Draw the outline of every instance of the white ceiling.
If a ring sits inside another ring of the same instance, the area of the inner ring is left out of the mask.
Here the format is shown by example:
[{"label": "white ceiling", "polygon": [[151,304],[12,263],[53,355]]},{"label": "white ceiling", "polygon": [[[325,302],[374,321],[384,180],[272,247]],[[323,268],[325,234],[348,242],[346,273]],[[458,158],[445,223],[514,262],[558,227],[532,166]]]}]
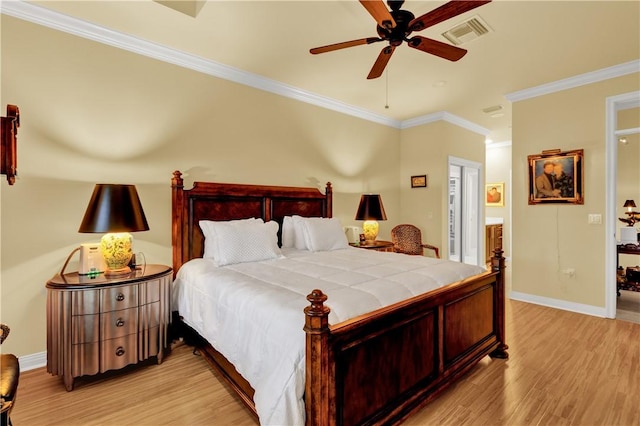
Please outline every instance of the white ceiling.
[{"label": "white ceiling", "polygon": [[[474,15],[479,15],[494,31],[463,46],[469,53],[458,62],[451,62],[402,45],[396,49],[383,76],[375,80],[365,79],[384,43],[359,46],[318,55],[310,55],[310,48],[338,42],[376,36],[375,21],[358,1],[270,1],[186,1],[185,7],[194,17],[151,0],[125,1],[85,1],[40,1],[32,3],[123,33],[208,59],[382,116],[401,121],[445,111],[489,130],[489,137],[497,141],[511,140],[511,105],[504,95],[640,59],[640,2],[636,0],[620,1],[537,1],[497,0],[427,29],[417,34],[447,42],[441,33]],[[419,16],[446,2],[407,0],[403,7]],[[504,116],[493,118],[481,109],[502,104]]]}]

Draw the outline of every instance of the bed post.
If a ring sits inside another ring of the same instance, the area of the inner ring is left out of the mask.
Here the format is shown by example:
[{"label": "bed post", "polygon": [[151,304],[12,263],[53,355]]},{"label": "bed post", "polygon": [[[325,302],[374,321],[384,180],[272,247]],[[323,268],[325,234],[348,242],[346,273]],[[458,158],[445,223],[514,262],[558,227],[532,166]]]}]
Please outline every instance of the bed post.
[{"label": "bed post", "polygon": [[306,426],[328,426],[332,417],[330,411],[329,360],[329,336],[328,317],[330,309],[323,304],[328,298],[322,291],[315,289],[306,298],[312,304],[304,309],[305,316],[306,348],[306,373],[305,392]]},{"label": "bed post", "polygon": [[325,195],[326,199],[325,209],[324,216],[328,218],[332,218],[332,186],[331,182],[327,182],[326,185]]},{"label": "bed post", "polygon": [[173,172],[173,176],[171,181],[172,193],[172,235],[173,257],[173,279],[183,262],[183,252],[184,248],[183,243],[183,211],[183,184],[182,173],[177,170]]},{"label": "bed post", "polygon": [[498,335],[499,345],[490,355],[493,358],[507,359],[509,355],[507,351],[508,346],[505,342],[505,258],[502,256],[503,252],[501,248],[496,248],[491,259],[491,267],[493,272],[498,272],[496,279],[496,309],[495,318]]}]

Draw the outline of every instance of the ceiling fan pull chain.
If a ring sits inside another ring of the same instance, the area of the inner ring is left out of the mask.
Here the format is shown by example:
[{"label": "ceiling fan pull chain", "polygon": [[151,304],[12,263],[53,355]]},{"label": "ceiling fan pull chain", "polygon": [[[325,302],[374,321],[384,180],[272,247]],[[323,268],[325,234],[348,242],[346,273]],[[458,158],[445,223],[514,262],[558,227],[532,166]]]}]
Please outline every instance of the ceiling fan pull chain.
[{"label": "ceiling fan pull chain", "polygon": [[386,90],[385,108],[385,109],[389,109],[388,98],[388,67],[386,71],[385,69]]}]

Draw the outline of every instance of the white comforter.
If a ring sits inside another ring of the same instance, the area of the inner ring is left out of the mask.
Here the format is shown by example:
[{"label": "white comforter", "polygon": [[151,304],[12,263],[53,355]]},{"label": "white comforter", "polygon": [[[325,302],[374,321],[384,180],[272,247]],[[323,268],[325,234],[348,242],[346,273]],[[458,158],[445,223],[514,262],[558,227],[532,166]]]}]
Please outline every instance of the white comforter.
[{"label": "white comforter", "polygon": [[218,267],[209,259],[195,259],[182,266],[174,283],[174,303],[185,322],[205,338],[230,361],[255,390],[254,400],[261,425],[304,425],[305,336],[303,331],[304,319],[303,308],[309,305],[305,297],[316,287],[329,296],[326,305],[332,309],[328,321],[333,324],[482,272],[484,268],[438,259],[350,248],[317,253],[287,249],[283,249],[284,258]]}]

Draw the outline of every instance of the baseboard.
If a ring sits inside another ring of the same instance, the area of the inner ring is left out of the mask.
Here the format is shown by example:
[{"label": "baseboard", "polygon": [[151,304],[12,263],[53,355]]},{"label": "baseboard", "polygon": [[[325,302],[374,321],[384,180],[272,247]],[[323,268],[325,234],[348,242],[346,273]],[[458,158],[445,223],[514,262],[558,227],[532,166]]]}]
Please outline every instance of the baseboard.
[{"label": "baseboard", "polygon": [[599,307],[591,305],[581,304],[558,299],[551,298],[519,292],[511,291],[509,295],[509,299],[531,303],[548,307],[574,312],[599,317],[606,318],[606,311],[604,307]]},{"label": "baseboard", "polygon": [[46,351],[44,352],[21,356],[19,357],[20,371],[27,371],[32,370],[38,368],[45,367],[47,363],[47,355]]}]

